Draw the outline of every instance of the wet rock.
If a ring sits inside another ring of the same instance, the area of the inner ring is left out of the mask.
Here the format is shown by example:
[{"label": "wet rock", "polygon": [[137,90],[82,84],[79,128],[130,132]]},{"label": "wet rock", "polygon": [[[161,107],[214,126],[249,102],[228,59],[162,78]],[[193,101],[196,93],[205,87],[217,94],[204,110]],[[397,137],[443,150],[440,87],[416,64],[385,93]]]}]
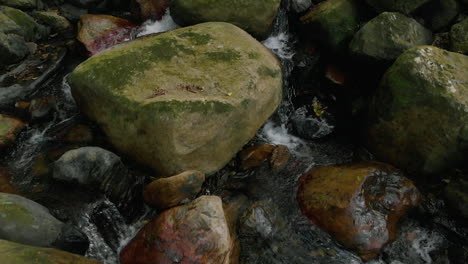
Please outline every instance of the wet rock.
[{"label": "wet rock", "polygon": [[6,193],[15,194],[17,193],[11,183],[11,176],[7,168],[0,166],[0,193]]},{"label": "wet rock", "polygon": [[243,195],[236,195],[230,194],[226,197],[223,197],[223,207],[226,219],[230,232],[232,242],[230,251],[229,264],[239,264],[239,257],[241,250],[241,246],[240,241],[238,237],[238,226],[239,220],[246,208],[248,204],[248,200],[247,196]]},{"label": "wet rock", "polygon": [[398,221],[412,207],[418,205],[420,198],[419,192],[410,180],[404,177],[401,172],[389,165],[376,162],[366,162],[351,165],[322,167],[313,169],[300,178],[297,198],[302,211],[311,221],[332,235],[344,246],[355,251],[365,260],[372,259],[377,255],[384,245],[395,239]]},{"label": "wet rock", "polygon": [[384,12],[364,25],[354,36],[350,44],[350,51],[352,55],[370,60],[374,62],[383,61],[390,61],[394,60],[406,50],[412,47],[420,45],[428,45],[432,43],[432,32],[425,28],[415,20],[395,12]]},{"label": "wet rock", "polygon": [[468,220],[468,180],[459,179],[451,182],[445,187],[444,191],[444,195],[446,199],[449,206],[454,210],[455,214],[459,215]]},{"label": "wet rock", "polygon": [[255,145],[251,147],[247,148],[243,150],[239,153],[239,158],[241,163],[240,167],[243,169],[249,169],[254,168],[259,166],[269,159],[275,147],[274,145],[266,144],[258,144],[260,145]]},{"label": "wet rock", "polygon": [[298,13],[304,12],[312,6],[312,1],[310,0],[293,0],[291,4],[294,11]]},{"label": "wet rock", "polygon": [[3,149],[15,142],[17,134],[23,129],[26,124],[21,121],[18,119],[4,115],[0,115],[0,149]]},{"label": "wet rock", "polygon": [[280,0],[252,1],[248,1],[240,2],[231,0],[225,1],[212,1],[208,3],[203,0],[173,0],[171,6],[171,13],[176,23],[182,26],[192,25],[205,22],[225,22],[233,24],[245,30],[257,38],[262,39],[266,38],[270,32],[281,2]]},{"label": "wet rock", "polygon": [[179,262],[209,264],[225,264],[229,263],[229,256],[231,245],[231,240],[228,225],[224,213],[221,198],[214,196],[201,196],[189,204],[173,208],[165,211],[155,219],[145,225],[130,243],[121,251],[120,258],[122,264],[130,264],[137,263],[141,264],[164,263],[175,263]]},{"label": "wet rock", "polygon": [[149,19],[158,20],[162,18],[170,4],[172,0],[132,0],[134,1],[134,5],[137,6],[136,11],[134,11],[136,17],[138,17],[143,21],[145,21]]},{"label": "wet rock", "polygon": [[34,246],[49,247],[55,247],[60,249],[69,250],[75,253],[83,254],[87,250],[88,244],[87,237],[76,228],[63,223],[50,214],[48,209],[35,202],[20,196],[14,194],[0,193],[0,239],[5,239],[11,241]]},{"label": "wet rock", "polygon": [[468,57],[457,53],[453,53],[430,46],[420,46],[408,50],[399,57],[386,73],[372,102],[369,113],[368,144],[370,150],[380,160],[387,161],[410,173],[434,174],[464,161],[468,147],[468,117],[466,113],[468,109]]},{"label": "wet rock", "polygon": [[0,75],[0,107],[11,107],[17,102],[25,99],[30,95],[61,66],[66,53],[66,49],[59,46],[44,44],[39,44],[37,47],[37,51],[29,56],[22,62],[7,69],[6,73]]},{"label": "wet rock", "polygon": [[137,27],[127,20],[107,15],[82,15],[78,27],[78,34],[77,38],[86,48],[89,52],[91,56],[124,41],[132,38],[133,31]]},{"label": "wet rock", "polygon": [[335,122],[330,114],[325,112],[320,116],[315,115],[317,114],[312,113],[304,106],[296,110],[291,118],[291,121],[296,132],[300,137],[307,139],[315,139],[322,138],[334,132]]},{"label": "wet rock", "polygon": [[58,14],[58,11],[54,11],[50,10],[52,11],[35,11],[31,14],[36,20],[45,25],[49,26],[52,30],[53,32],[57,33],[61,33],[72,30],[72,26],[70,22],[64,17]]},{"label": "wet rock", "polygon": [[205,175],[197,171],[187,171],[180,174],[166,178],[162,178],[154,181],[146,186],[144,190],[144,199],[147,204],[161,209],[170,208],[184,202],[188,202],[199,193],[205,180]]},{"label": "wet rock", "polygon": [[15,34],[5,34],[0,32],[0,68],[7,66],[20,61],[29,54],[29,50],[26,44],[24,39],[20,36]]},{"label": "wet rock", "polygon": [[39,0],[0,0],[0,4],[15,8],[26,10],[31,9],[40,9],[44,7],[44,4]]},{"label": "wet rock", "polygon": [[2,252],[2,264],[30,264],[34,263],[49,264],[68,263],[79,264],[98,264],[101,263],[94,260],[88,259],[84,257],[55,249],[47,248],[34,247],[20,244],[4,240],[0,240],[0,252]]},{"label": "wet rock", "polygon": [[310,9],[305,15],[300,18],[301,22],[305,25],[307,32],[316,36],[322,43],[333,51],[342,54],[347,52],[349,42],[354,34],[358,29],[362,18],[359,13],[359,5],[358,1],[352,0],[328,0],[323,2],[322,2]]},{"label": "wet rock", "polygon": [[377,11],[380,12],[390,11],[391,12],[398,12],[409,15],[408,14],[412,13],[423,6],[425,4],[429,2],[431,0],[391,0],[393,1],[385,0],[367,0],[365,1]]},{"label": "wet rock", "polygon": [[[30,16],[22,11],[17,9],[4,6],[0,6],[0,32],[7,33],[14,33],[22,36],[27,41],[33,41],[45,38],[49,35],[49,29],[39,24]],[[3,25],[7,25],[4,29]]]},{"label": "wet rock", "polygon": [[43,120],[48,117],[52,117],[50,115],[56,108],[56,98],[54,97],[43,97],[41,98],[33,99],[30,104],[29,107],[29,112],[32,120]]},{"label": "wet rock", "polygon": [[[154,169],[162,176],[174,175],[192,169],[208,174],[214,173],[228,163],[231,159],[255,134],[269,116],[275,111],[281,99],[282,81],[281,67],[276,57],[260,43],[239,28],[230,24],[217,22],[200,24],[140,39],[115,47],[95,56],[78,66],[69,78],[73,95],[84,113],[99,124],[115,147],[140,162]],[[120,65],[112,68],[108,65]]]},{"label": "wet rock", "polygon": [[130,173],[126,168],[119,157],[113,153],[98,147],[82,147],[82,148],[71,150],[62,155],[58,160],[53,163],[53,178],[68,182],[77,182],[80,184],[93,186],[103,192],[116,204],[125,198],[126,194],[135,181]]},{"label": "wet rock", "polygon": [[68,0],[67,2],[71,3],[72,4],[77,7],[82,8],[87,8],[91,9],[94,8],[99,5],[102,1],[98,0]]},{"label": "wet rock", "polygon": [[281,170],[281,169],[285,168],[291,156],[291,154],[287,146],[281,145],[277,145],[279,146],[276,146],[271,155],[270,161],[270,165],[273,170]]},{"label": "wet rock", "polygon": [[450,47],[451,51],[462,53],[468,55],[468,18],[463,19],[461,22],[454,25],[452,27],[450,31]]}]

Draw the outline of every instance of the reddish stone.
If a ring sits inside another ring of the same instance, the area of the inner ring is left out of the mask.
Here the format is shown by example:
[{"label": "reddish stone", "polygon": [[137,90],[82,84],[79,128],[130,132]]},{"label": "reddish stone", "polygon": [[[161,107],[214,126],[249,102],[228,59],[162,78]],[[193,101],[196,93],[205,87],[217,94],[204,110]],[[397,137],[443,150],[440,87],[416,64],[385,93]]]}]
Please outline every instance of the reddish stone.
[{"label": "reddish stone", "polygon": [[91,56],[96,54],[119,43],[123,42],[132,38],[132,35],[137,26],[127,20],[107,15],[92,15],[88,14],[80,16],[80,21],[78,25],[78,34],[77,38],[86,48],[89,52]]},{"label": "reddish stone", "polygon": [[384,245],[395,239],[398,221],[410,208],[418,205],[420,201],[420,194],[411,181],[403,176],[399,170],[387,164],[376,162],[367,162],[351,165],[322,167],[313,169],[299,179],[298,199],[302,212],[314,223],[332,235],[344,246],[355,251],[365,260],[374,258]]},{"label": "reddish stone", "polygon": [[187,264],[228,264],[229,262],[231,243],[232,243],[227,222],[224,214],[222,202],[220,198],[216,196],[202,196],[188,204],[172,208],[164,212],[155,219],[145,225],[142,229],[122,251],[120,255],[121,264],[170,264],[174,263]]},{"label": "reddish stone", "polygon": [[13,144],[16,139],[17,134],[26,126],[26,124],[20,120],[16,118],[9,116],[0,114],[0,150],[7,147],[12,144]]}]

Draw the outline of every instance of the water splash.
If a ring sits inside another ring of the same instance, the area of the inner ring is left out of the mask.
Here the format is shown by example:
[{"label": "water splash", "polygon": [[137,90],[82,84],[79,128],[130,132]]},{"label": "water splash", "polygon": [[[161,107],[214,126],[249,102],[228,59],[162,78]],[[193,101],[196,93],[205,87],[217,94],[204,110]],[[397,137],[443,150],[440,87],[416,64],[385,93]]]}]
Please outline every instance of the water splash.
[{"label": "water splash", "polygon": [[265,46],[271,50],[278,56],[282,59],[286,59],[288,60],[292,59],[295,53],[291,46],[290,41],[290,37],[289,33],[285,32],[280,32],[280,33],[273,35],[272,35],[262,42]]},{"label": "water splash", "polygon": [[144,23],[140,28],[139,31],[140,31],[137,35],[137,37],[139,37],[155,33],[159,33],[168,31],[173,30],[179,27],[174,21],[171,16],[170,14],[170,10],[168,9],[167,8],[166,12],[163,17],[159,20],[155,21],[149,20]]}]

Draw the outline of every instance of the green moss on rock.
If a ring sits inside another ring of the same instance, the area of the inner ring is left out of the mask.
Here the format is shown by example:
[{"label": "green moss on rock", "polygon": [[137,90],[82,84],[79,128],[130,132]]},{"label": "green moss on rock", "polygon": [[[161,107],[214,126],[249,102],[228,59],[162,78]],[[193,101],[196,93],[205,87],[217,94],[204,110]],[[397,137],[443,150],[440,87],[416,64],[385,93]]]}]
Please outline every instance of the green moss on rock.
[{"label": "green moss on rock", "polygon": [[311,34],[320,34],[320,38],[325,45],[329,47],[335,52],[342,54],[347,52],[349,43],[353,35],[358,29],[362,19],[359,12],[360,7],[358,1],[352,0],[327,0],[315,6],[301,18],[302,23],[308,26]]},{"label": "green moss on rock", "polygon": [[409,172],[419,174],[435,174],[449,167],[459,164],[463,159],[468,147],[468,92],[468,57],[460,54],[449,52],[430,46],[419,46],[408,50],[399,57],[386,73],[371,106],[368,144],[379,159],[387,161]]},{"label": "green moss on rock", "polygon": [[[117,148],[164,175],[171,175],[195,168],[205,173],[212,173],[226,164],[239,149],[255,134],[257,130],[275,109],[280,102],[282,81],[279,61],[267,48],[240,29],[233,25],[225,23],[206,23],[184,28],[122,44],[98,54],[78,66],[69,78],[73,93],[84,112],[98,123]],[[263,65],[267,65],[270,70],[267,74],[261,74],[256,70]],[[247,100],[252,102],[247,107],[241,103]],[[257,54],[256,59],[252,59],[250,54]]]},{"label": "green moss on rock", "polygon": [[430,1],[431,0],[366,0],[369,5],[373,7],[376,11],[380,12],[384,12],[388,11],[393,12],[398,12],[409,15],[408,14],[412,13]]},{"label": "green moss on rock", "polygon": [[218,21],[231,23],[238,26],[258,38],[266,38],[272,27],[273,21],[277,14],[281,1],[279,0],[257,0],[253,1],[247,0],[226,0],[222,1],[214,0],[174,0],[171,4],[171,14],[176,22],[180,25],[186,26],[206,22],[214,22]]},{"label": "green moss on rock", "polygon": [[464,20],[457,24],[453,25],[450,31],[450,44],[451,44],[450,48],[452,51],[461,53],[468,54],[468,18],[465,18]]}]

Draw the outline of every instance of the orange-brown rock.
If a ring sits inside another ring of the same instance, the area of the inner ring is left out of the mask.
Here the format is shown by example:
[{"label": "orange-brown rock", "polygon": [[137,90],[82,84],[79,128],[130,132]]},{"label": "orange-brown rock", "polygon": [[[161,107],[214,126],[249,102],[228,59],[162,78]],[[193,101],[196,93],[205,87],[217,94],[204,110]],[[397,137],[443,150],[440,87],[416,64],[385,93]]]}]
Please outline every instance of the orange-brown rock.
[{"label": "orange-brown rock", "polygon": [[134,16],[138,17],[142,20],[154,19],[157,20],[161,19],[165,13],[171,2],[171,0],[133,0],[132,6],[133,4],[132,12]]},{"label": "orange-brown rock", "polygon": [[25,125],[22,121],[13,117],[8,116],[0,114],[0,149],[4,148],[8,146],[13,143],[16,139],[16,136]]},{"label": "orange-brown rock", "polygon": [[248,169],[260,166],[261,164],[270,158],[272,153],[275,148],[275,146],[274,145],[266,144],[258,144],[260,145],[255,145],[250,147],[243,150],[239,153],[239,157],[241,162],[241,168],[244,169]]},{"label": "orange-brown rock", "polygon": [[93,141],[93,133],[90,127],[82,124],[78,124],[71,128],[67,134],[65,136],[63,140],[70,143],[88,143],[92,141]]},{"label": "orange-brown rock", "polygon": [[411,181],[403,176],[399,170],[387,164],[376,162],[366,162],[349,165],[320,167],[313,169],[299,179],[298,199],[302,212],[314,223],[335,237],[335,239],[346,247],[355,251],[365,260],[373,259],[384,245],[395,239],[398,221],[410,208],[416,206],[420,201],[420,194]]},{"label": "orange-brown rock", "polygon": [[11,183],[11,176],[7,169],[8,168],[2,167],[0,165],[0,192],[4,193],[8,193],[15,194],[17,193]]},{"label": "orange-brown rock", "polygon": [[190,264],[194,263],[201,264],[228,264],[230,255],[231,241],[228,225],[224,213],[221,199],[216,196],[202,196],[188,204],[169,209],[144,226],[140,231],[122,251],[120,255],[121,264],[168,264],[173,263]]},{"label": "orange-brown rock", "polygon": [[291,156],[291,154],[289,151],[288,147],[283,145],[279,145],[277,146],[276,146],[271,155],[270,162],[271,168],[274,169],[279,170],[285,168]]},{"label": "orange-brown rock", "polygon": [[130,39],[136,26],[128,20],[115,17],[108,15],[95,15],[87,14],[81,16],[78,26],[78,34],[77,38],[86,48],[89,52],[91,56],[126,40]]},{"label": "orange-brown rock", "polygon": [[163,209],[175,206],[186,200],[191,199],[199,193],[205,180],[205,175],[200,172],[192,170],[193,171],[187,171],[171,177],[158,179],[147,185],[144,190],[144,200],[148,205]]}]

